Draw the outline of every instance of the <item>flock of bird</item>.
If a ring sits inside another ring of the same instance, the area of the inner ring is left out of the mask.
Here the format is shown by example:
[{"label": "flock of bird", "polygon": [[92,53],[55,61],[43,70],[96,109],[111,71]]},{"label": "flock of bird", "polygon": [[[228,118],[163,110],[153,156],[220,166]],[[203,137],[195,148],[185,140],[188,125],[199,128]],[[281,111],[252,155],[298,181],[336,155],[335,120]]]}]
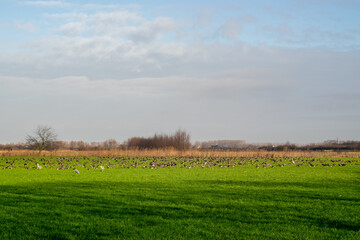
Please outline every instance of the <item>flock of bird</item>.
[{"label": "flock of bird", "polygon": [[59,170],[73,169],[76,174],[80,174],[79,168],[85,170],[98,169],[102,171],[108,168],[147,168],[151,169],[164,168],[191,168],[195,167],[206,168],[211,168],[218,167],[223,168],[240,166],[245,165],[251,165],[257,168],[268,168],[283,167],[292,165],[298,167],[342,167],[353,164],[360,165],[360,159],[340,158],[301,158],[281,157],[277,158],[273,157],[263,158],[233,157],[10,157],[0,157],[0,169],[8,169],[19,168],[32,169],[55,168]]}]

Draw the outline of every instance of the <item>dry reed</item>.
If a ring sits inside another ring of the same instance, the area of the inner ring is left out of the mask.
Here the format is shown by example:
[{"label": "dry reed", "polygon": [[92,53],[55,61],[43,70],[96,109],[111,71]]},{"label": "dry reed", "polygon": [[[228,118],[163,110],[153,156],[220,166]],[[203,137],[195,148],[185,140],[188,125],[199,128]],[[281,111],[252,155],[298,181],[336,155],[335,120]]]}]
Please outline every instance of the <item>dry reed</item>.
[{"label": "dry reed", "polygon": [[231,151],[219,150],[209,151],[195,150],[179,151],[172,149],[162,150],[164,149],[140,150],[109,150],[87,151],[66,150],[62,149],[60,150],[48,151],[44,151],[39,154],[38,151],[28,150],[14,150],[10,151],[2,150],[0,152],[0,156],[84,156],[88,157],[92,156],[97,157],[111,157],[116,156],[121,157],[125,157],[129,156],[134,157],[173,157],[177,156],[184,157],[248,157],[308,157],[360,157],[360,152],[350,152],[320,151]]}]

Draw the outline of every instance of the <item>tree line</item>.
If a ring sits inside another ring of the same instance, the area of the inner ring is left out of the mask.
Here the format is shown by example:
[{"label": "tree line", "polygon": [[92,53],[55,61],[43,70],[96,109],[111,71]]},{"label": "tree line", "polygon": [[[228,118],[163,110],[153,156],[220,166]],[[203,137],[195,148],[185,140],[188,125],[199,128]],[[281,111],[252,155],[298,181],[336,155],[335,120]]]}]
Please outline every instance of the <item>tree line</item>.
[{"label": "tree line", "polygon": [[33,133],[26,136],[26,142],[22,143],[0,145],[0,150],[6,150],[10,151],[14,149],[29,149],[36,150],[40,152],[44,150],[66,149],[70,150],[85,151],[110,150],[139,149],[167,149],[172,148],[178,150],[186,150],[191,148],[190,134],[183,130],[179,129],[173,134],[154,134],[154,136],[146,138],[144,137],[130,137],[127,141],[120,143],[114,139],[109,139],[102,142],[93,142],[89,143],[84,141],[63,141],[57,140],[57,135],[51,127],[45,126],[38,126]]},{"label": "tree line", "polygon": [[344,141],[332,140],[314,144],[300,145],[290,143],[282,144],[248,144],[242,140],[221,140],[197,142],[192,146],[190,139],[190,134],[181,129],[172,134],[155,134],[151,137],[132,137],[122,143],[119,142],[114,139],[109,139],[102,142],[93,142],[89,143],[84,141],[63,141],[57,140],[57,136],[55,132],[51,127],[43,126],[38,126],[33,133],[26,136],[26,142],[14,144],[0,144],[0,150],[4,150],[11,151],[17,149],[32,149],[40,152],[44,150],[66,149],[70,150],[83,151],[114,150],[137,149],[141,150],[148,149],[174,149],[182,151],[192,148],[203,150],[255,150],[278,151],[324,151],[328,150],[333,151],[360,151],[360,141]]},{"label": "tree line", "polygon": [[160,149],[173,148],[179,150],[184,150],[189,149],[191,148],[190,135],[185,131],[181,130],[177,130],[174,134],[170,135],[164,134],[156,134],[152,137],[145,138],[143,137],[133,137],[127,140],[126,144],[125,144],[128,148],[149,149]]}]

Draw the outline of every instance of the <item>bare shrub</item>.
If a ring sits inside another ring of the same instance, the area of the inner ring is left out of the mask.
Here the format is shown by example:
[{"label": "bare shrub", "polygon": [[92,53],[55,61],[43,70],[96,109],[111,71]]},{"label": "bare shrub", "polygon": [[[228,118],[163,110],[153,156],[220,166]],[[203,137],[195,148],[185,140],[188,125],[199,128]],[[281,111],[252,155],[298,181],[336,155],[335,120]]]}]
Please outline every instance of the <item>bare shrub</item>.
[{"label": "bare shrub", "polygon": [[183,151],[191,148],[190,136],[186,131],[179,129],[172,135],[160,134],[156,134],[152,137],[147,138],[141,137],[135,137],[129,138],[125,144],[126,145],[128,149],[164,149],[173,148],[177,150]]}]

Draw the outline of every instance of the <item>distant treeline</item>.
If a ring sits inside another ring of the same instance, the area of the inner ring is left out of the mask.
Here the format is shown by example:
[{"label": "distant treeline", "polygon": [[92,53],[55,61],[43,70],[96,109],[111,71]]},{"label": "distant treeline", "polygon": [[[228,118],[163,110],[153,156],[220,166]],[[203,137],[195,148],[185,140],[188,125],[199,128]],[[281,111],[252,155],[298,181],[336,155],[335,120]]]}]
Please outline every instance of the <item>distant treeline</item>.
[{"label": "distant treeline", "polygon": [[178,130],[172,135],[160,134],[156,134],[152,137],[147,138],[141,137],[133,137],[129,139],[128,140],[125,144],[128,148],[149,149],[155,149],[174,148],[178,150],[184,150],[189,149],[191,148],[190,135],[184,131],[180,130]]},{"label": "distant treeline", "polygon": [[[93,142],[89,143],[84,141],[52,141],[47,144],[45,150],[65,149],[83,151],[111,150],[138,149],[165,149],[170,148],[178,150],[186,150],[192,147],[190,140],[190,134],[183,130],[177,130],[174,134],[170,135],[164,134],[156,134],[152,137],[144,138],[146,137],[134,137],[130,138],[126,141],[124,143],[120,143],[114,139],[109,139],[103,142]],[[0,150],[4,150],[11,151],[17,149],[37,149],[32,145],[25,143],[12,143],[10,144],[0,144]]]},{"label": "distant treeline", "polygon": [[320,143],[316,143],[304,145],[301,145],[289,143],[282,144],[262,143],[255,144],[247,143],[242,140],[216,140],[212,141],[196,142],[193,148],[199,149],[212,150],[255,150],[278,151],[324,151],[328,150],[335,151],[360,151],[360,141],[343,141],[331,140]]},{"label": "distant treeline", "polygon": [[274,148],[275,150],[280,151],[296,150],[309,151],[356,151],[360,151],[360,141],[344,141],[340,142],[333,140],[335,141],[326,141],[322,143],[314,144],[303,145],[301,146],[294,144],[289,144],[279,145]]},{"label": "distant treeline", "polygon": [[199,149],[214,150],[255,150],[278,151],[328,151],[360,151],[360,141],[341,141],[341,142],[334,140],[326,141],[321,143],[317,143],[304,145],[299,145],[290,143],[280,144],[273,144],[269,143],[259,144],[249,144],[242,140],[215,140],[213,141],[196,142],[193,148]]},{"label": "distant treeline", "polygon": [[[341,141],[341,142],[334,140],[314,144],[300,145],[288,143],[284,144],[249,144],[242,140],[220,140],[196,142],[193,146],[190,141],[190,134],[183,130],[179,130],[170,135],[164,134],[155,134],[151,137],[133,137],[122,143],[119,142],[114,139],[110,139],[102,142],[93,142],[89,143],[84,141],[52,141],[47,145],[46,150],[64,149],[80,151],[116,150],[135,149],[168,149],[185,150],[189,149],[208,150],[255,150],[278,151],[360,151],[360,141]],[[0,144],[0,150],[5,150],[9,151],[19,149],[32,149],[32,146],[25,143],[12,143],[10,144]]]}]

